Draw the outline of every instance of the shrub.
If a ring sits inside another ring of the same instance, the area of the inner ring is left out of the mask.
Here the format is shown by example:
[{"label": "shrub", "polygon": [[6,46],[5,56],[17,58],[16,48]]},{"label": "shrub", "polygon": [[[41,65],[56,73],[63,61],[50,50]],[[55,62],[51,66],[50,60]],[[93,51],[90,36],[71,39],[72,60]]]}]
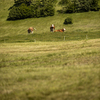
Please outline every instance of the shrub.
[{"label": "shrub", "polygon": [[100,8],[98,4],[98,0],[92,0],[90,3],[90,7],[91,11],[98,11]]},{"label": "shrub", "polygon": [[12,20],[10,19],[15,20],[16,18],[16,9],[18,8],[14,7],[10,10],[8,18],[6,19],[8,20]]},{"label": "shrub", "polygon": [[65,9],[65,13],[74,13],[75,11],[75,7],[73,3],[70,3],[66,8],[65,6],[66,11]]},{"label": "shrub", "polygon": [[22,19],[30,17],[31,12],[31,8],[26,5],[24,3],[22,4],[21,5],[17,7],[15,6],[10,10],[9,15],[7,19],[8,20],[13,20]]},{"label": "shrub", "polygon": [[[66,1],[68,0],[60,0],[63,1],[63,5],[65,2],[66,5],[63,9],[65,13],[68,13],[81,12],[94,11],[98,11],[100,8],[98,4],[98,0],[72,0],[69,2]],[[66,4],[66,2],[67,2],[67,3]],[[65,9],[66,9],[66,10],[65,11]]]},{"label": "shrub", "polygon": [[[10,9],[9,15],[7,19],[8,20],[13,20],[22,19],[35,17],[33,18],[37,17],[38,19],[40,17],[53,16],[55,12],[55,10],[52,3],[48,3],[47,1],[40,3],[42,2],[37,2],[33,4],[32,3],[29,7],[27,4],[28,3],[23,3],[22,4],[23,0],[19,1],[21,0],[18,0],[16,5],[15,3]],[[24,0],[24,2],[27,1],[32,1],[30,0]]]},{"label": "shrub", "polygon": [[69,3],[69,0],[61,0],[59,3],[59,5],[64,5]]},{"label": "shrub", "polygon": [[37,9],[36,12],[36,16],[38,19],[41,15],[40,14],[40,9]]},{"label": "shrub", "polygon": [[54,4],[56,4],[58,0],[39,0],[43,3],[47,3],[48,5],[48,3],[56,5]]},{"label": "shrub", "polygon": [[68,17],[67,17],[64,22],[64,24],[72,24],[73,22],[72,23],[72,18]]},{"label": "shrub", "polygon": [[78,0],[75,0],[74,3],[75,8],[75,12],[83,12],[91,10],[90,9],[90,0],[80,0],[82,1]]},{"label": "shrub", "polygon": [[22,5],[20,4],[25,3],[28,7],[32,2],[32,0],[14,0],[14,3],[17,5]]},{"label": "shrub", "polygon": [[55,10],[52,4],[48,4],[45,8],[46,11],[48,16],[53,16],[55,12]]}]

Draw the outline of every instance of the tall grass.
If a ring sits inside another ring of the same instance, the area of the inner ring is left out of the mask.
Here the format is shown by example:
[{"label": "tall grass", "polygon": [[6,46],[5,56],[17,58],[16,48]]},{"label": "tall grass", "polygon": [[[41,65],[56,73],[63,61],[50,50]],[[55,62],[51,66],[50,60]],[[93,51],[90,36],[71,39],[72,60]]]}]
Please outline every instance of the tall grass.
[{"label": "tall grass", "polygon": [[99,79],[100,73],[100,67],[99,69],[100,63],[99,64],[100,58],[100,49],[99,44],[100,46],[100,41],[99,39],[95,39],[93,40],[83,40],[79,42],[80,41],[62,42],[44,42],[24,43],[2,43],[0,46],[0,96],[0,100],[52,100],[50,99],[59,100],[67,100],[65,99],[72,100],[79,100],[77,99],[86,100],[90,100],[88,99],[95,100],[99,100],[100,96],[99,93],[100,83]]}]

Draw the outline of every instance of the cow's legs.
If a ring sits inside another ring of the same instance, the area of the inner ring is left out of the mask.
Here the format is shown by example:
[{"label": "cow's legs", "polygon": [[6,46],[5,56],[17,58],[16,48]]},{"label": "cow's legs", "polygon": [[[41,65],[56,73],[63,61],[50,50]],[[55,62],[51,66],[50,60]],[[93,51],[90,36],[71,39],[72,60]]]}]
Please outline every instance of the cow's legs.
[{"label": "cow's legs", "polygon": [[29,35],[30,31],[28,28],[28,33]]}]

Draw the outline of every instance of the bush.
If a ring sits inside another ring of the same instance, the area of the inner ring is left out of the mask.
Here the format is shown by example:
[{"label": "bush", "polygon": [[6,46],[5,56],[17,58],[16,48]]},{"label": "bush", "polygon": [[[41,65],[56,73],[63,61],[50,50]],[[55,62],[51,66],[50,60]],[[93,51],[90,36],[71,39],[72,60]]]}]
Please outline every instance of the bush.
[{"label": "bush", "polygon": [[[28,6],[27,4],[19,2],[22,4],[17,5],[19,4],[13,4],[15,5],[11,7],[8,18],[6,19],[9,20],[15,20],[19,19],[32,18],[32,17],[37,18],[35,17],[39,18],[40,17],[53,16],[55,12],[55,10],[53,6],[53,4],[46,2],[43,3],[39,2],[35,2],[37,3],[30,5],[32,6]],[[28,1],[26,0],[24,0],[26,1]],[[29,1],[31,0],[28,0]]]},{"label": "bush", "polygon": [[36,16],[38,19],[41,15],[40,14],[40,9],[37,9],[36,12]]},{"label": "bush", "polygon": [[75,0],[74,3],[75,8],[75,12],[85,12],[90,10],[90,0],[80,0],[82,1],[78,0],[77,1]]},{"label": "bush", "polygon": [[40,10],[41,17],[52,16],[54,15],[55,11],[55,10],[52,4],[46,4],[48,5],[44,5]]},{"label": "bush", "polygon": [[69,3],[69,0],[61,0],[59,3],[59,5],[64,5]]},{"label": "bush", "polygon": [[55,12],[55,10],[52,4],[48,4],[45,8],[46,11],[48,16],[53,16]]},{"label": "bush", "polygon": [[72,24],[73,22],[72,23],[72,18],[69,17],[65,19],[64,24]]},{"label": "bush", "polygon": [[91,9],[90,7],[91,11],[98,11],[100,8],[98,4],[98,0],[92,0],[90,3],[90,4]]},{"label": "bush", "polygon": [[24,19],[30,17],[31,12],[31,8],[26,5],[24,3],[20,5],[21,6],[15,7],[15,6],[10,10],[9,15],[7,19],[7,20],[11,20]]},{"label": "bush", "polygon": [[17,5],[22,5],[20,4],[25,3],[28,7],[32,2],[32,0],[14,0],[14,3]]},{"label": "bush", "polygon": [[[63,5],[65,2],[66,6],[64,7],[63,8],[64,11],[62,12],[68,13],[81,12],[94,11],[98,11],[100,8],[98,4],[98,0],[72,0],[66,4],[66,1],[68,0],[60,0],[63,1]],[[65,9],[66,9],[66,10],[65,11]]]},{"label": "bush", "polygon": [[65,13],[74,13],[75,11],[75,7],[73,3],[71,3],[66,7],[64,8],[66,8]]}]

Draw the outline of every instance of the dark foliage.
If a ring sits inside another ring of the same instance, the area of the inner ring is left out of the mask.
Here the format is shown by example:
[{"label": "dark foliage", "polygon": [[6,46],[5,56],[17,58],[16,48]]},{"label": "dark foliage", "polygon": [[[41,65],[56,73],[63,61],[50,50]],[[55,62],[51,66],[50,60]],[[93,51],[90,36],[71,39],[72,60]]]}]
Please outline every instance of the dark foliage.
[{"label": "dark foliage", "polygon": [[64,5],[69,3],[69,0],[61,0],[59,3],[59,5]]},{"label": "dark foliage", "polygon": [[47,0],[43,0],[35,2],[32,3],[31,0],[16,0],[14,5],[8,10],[10,10],[9,15],[7,19],[8,20],[15,20],[19,19],[32,18],[37,18],[35,17],[39,18],[40,17],[53,16],[55,12],[55,10],[52,3],[51,3]]},{"label": "dark foliage", "polygon": [[75,11],[75,7],[73,3],[71,3],[66,7],[63,8],[67,10],[63,11],[66,13],[74,13]]},{"label": "dark foliage", "polygon": [[31,8],[26,5],[27,4],[22,3],[21,5],[17,7],[15,6],[11,9],[9,13],[8,20],[14,20],[27,18],[32,16],[30,16],[31,14]]},{"label": "dark foliage", "polygon": [[[100,7],[98,6],[98,0],[71,0],[70,2],[69,1],[67,2],[67,0],[61,0],[61,2],[63,2],[63,5],[65,2],[66,6],[63,8],[63,11],[64,13],[87,12],[87,11],[98,11],[100,9]],[[67,3],[66,2],[67,2]]]},{"label": "dark foliage", "polygon": [[99,11],[100,8],[98,4],[98,0],[92,0],[90,4],[91,10],[92,11]]},{"label": "dark foliage", "polygon": [[73,22],[72,23],[72,18],[68,17],[67,17],[64,22],[64,24],[72,24]]},{"label": "dark foliage", "polygon": [[25,3],[28,7],[32,2],[32,0],[14,0],[14,3],[17,5],[22,5],[20,4]]}]

